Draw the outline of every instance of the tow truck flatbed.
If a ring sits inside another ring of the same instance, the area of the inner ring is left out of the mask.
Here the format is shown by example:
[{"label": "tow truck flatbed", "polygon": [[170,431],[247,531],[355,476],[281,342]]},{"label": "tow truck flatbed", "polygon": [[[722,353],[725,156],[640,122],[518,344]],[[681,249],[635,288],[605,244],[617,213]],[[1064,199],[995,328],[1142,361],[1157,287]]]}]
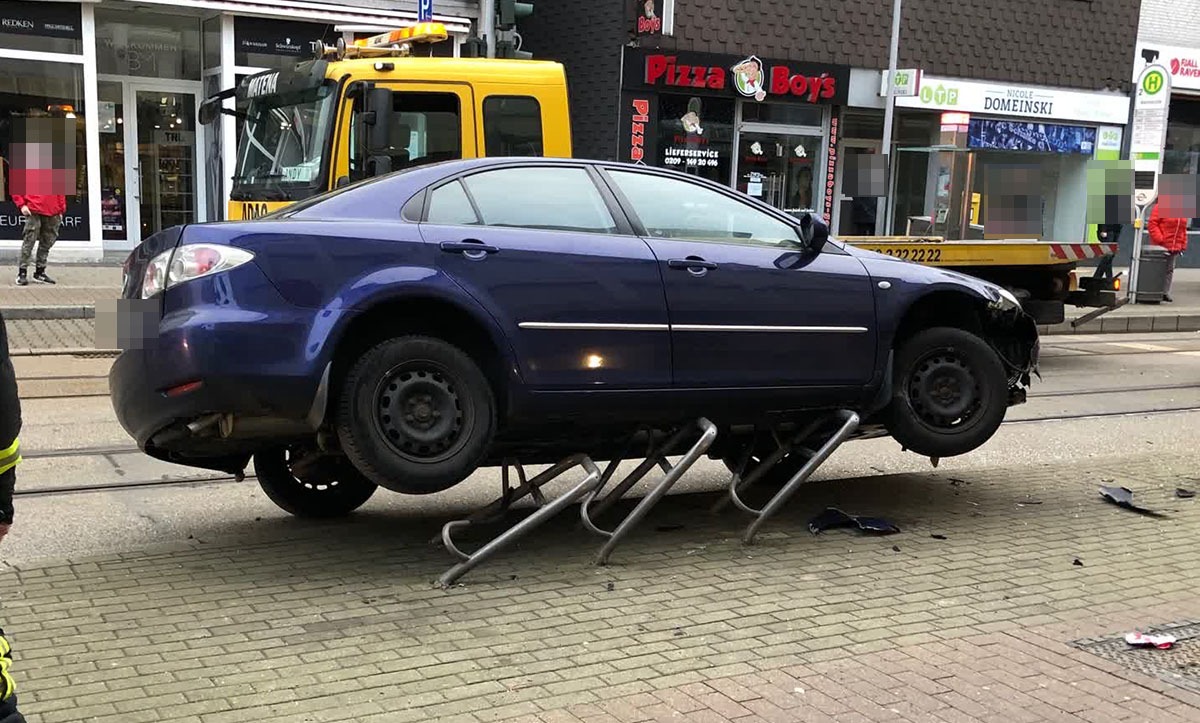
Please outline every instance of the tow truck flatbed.
[{"label": "tow truck flatbed", "polygon": [[1060,243],[1023,239],[972,240],[949,240],[936,236],[838,236],[839,240],[863,249],[930,266],[959,267],[1001,266],[1006,267],[1033,266],[1041,267],[1066,266],[1068,270],[1081,260],[1098,258],[1117,251],[1117,243]]}]

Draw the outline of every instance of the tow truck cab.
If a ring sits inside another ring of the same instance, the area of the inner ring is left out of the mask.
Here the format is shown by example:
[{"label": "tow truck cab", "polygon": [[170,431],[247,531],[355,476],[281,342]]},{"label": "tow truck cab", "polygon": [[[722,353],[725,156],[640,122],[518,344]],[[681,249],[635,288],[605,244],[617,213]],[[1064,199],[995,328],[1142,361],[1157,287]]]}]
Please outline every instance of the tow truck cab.
[{"label": "tow truck cab", "polygon": [[[207,126],[224,114],[236,117],[238,142],[227,219],[236,220],[260,217],[295,202],[366,177],[445,160],[491,156],[571,157],[572,151],[565,69],[557,62],[480,58],[413,57],[413,45],[445,40],[445,29],[438,23],[424,23],[334,48],[315,41],[313,57],[288,70],[266,71],[245,77],[236,87],[211,96],[200,107],[200,120]],[[232,97],[234,108],[225,107]]]}]

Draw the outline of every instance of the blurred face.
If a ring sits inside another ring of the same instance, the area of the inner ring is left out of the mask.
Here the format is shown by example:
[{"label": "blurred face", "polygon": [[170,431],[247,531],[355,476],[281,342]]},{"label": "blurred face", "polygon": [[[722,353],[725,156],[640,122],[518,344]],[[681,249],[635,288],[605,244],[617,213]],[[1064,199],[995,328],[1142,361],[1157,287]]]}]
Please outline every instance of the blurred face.
[{"label": "blurred face", "polygon": [[19,118],[14,121],[13,141],[11,145],[10,193],[16,195],[74,195],[76,191],[76,120],[72,118]]}]

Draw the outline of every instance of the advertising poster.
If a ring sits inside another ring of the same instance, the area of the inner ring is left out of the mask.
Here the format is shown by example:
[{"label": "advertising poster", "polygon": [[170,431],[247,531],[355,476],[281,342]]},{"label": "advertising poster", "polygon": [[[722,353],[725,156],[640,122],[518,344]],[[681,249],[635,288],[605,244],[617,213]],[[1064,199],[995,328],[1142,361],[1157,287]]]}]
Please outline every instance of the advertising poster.
[{"label": "advertising poster", "polygon": [[1097,129],[1091,127],[986,119],[971,119],[968,131],[968,147],[974,149],[984,149],[1065,154],[1082,154],[1090,156],[1094,153],[1097,135]]}]

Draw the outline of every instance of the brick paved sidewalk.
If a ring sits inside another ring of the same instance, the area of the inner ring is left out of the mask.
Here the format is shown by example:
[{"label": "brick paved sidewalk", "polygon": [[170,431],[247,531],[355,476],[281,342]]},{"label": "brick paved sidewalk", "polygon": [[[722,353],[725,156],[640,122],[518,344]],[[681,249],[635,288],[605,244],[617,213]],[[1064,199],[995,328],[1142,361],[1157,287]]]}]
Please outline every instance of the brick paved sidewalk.
[{"label": "brick paved sidewalk", "polygon": [[48,315],[57,318],[81,318],[88,314],[99,299],[109,299],[119,297],[122,274],[120,266],[52,265],[48,270],[52,278],[57,282],[53,285],[40,284],[31,280],[28,286],[22,287],[15,285],[15,267],[5,267],[4,277],[0,279],[0,307],[9,319],[27,318],[34,315],[34,310],[42,310],[40,320]]},{"label": "brick paved sidewalk", "polygon": [[[813,484],[766,528],[755,548],[739,544],[744,515],[708,513],[712,495],[682,495],[666,499],[604,569],[589,565],[598,544],[569,513],[446,592],[429,585],[454,560],[429,542],[441,522],[371,509],[337,523],[306,523],[283,516],[238,518],[194,530],[196,539],[159,550],[58,562],[0,572],[1,620],[13,639],[22,704],[37,721],[486,721],[508,719],[544,723],[659,720],[720,721],[1197,720],[1200,696],[1069,646],[1078,638],[1121,634],[1136,627],[1200,619],[1195,583],[1200,577],[1200,506],[1170,494],[1194,468],[1194,458],[1144,457],[1091,461],[1086,466],[995,469],[954,480],[935,472]],[[811,536],[806,520],[831,503],[849,512],[885,515],[903,531],[880,539],[838,530]],[[1118,469],[1138,469],[1137,477],[1120,477],[1142,504],[1168,514],[1161,520],[1124,511],[1100,501],[1096,486]],[[255,484],[205,488],[205,494],[259,496]]]}]

